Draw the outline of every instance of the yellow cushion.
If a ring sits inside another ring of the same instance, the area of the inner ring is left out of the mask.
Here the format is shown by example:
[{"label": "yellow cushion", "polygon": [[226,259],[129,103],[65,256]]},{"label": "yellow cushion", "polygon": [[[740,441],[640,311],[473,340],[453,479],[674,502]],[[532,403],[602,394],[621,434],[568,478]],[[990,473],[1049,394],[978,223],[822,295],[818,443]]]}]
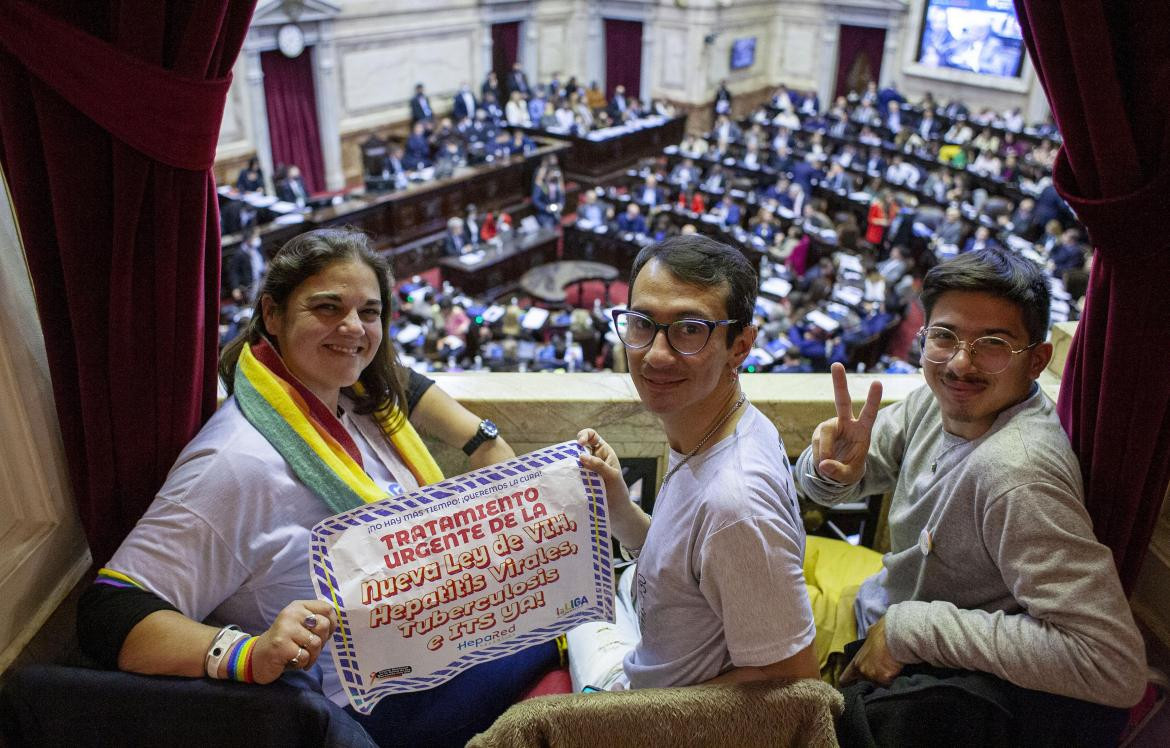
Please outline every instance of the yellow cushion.
[{"label": "yellow cushion", "polygon": [[863,581],[882,569],[882,555],[870,549],[852,545],[843,541],[809,535],[807,539],[803,569],[816,628],[815,644],[820,668],[824,667],[831,652],[843,650],[844,645],[856,639],[856,623],[852,606]]},{"label": "yellow cushion", "polygon": [[951,163],[954,158],[960,153],[962,149],[959,145],[950,144],[940,147],[938,157],[940,162],[947,164]]}]

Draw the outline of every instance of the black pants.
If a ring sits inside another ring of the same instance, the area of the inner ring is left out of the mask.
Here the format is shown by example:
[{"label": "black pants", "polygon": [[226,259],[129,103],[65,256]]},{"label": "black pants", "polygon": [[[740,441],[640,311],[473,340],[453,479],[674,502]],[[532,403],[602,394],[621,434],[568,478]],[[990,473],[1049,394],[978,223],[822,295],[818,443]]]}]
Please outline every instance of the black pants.
[{"label": "black pants", "polygon": [[[845,710],[837,722],[838,739],[845,748],[940,746],[950,748],[965,746],[1052,746],[1060,748],[1115,746],[1128,718],[1128,711],[1034,690],[1022,688],[987,673],[939,668],[926,665],[908,665],[887,688],[864,680],[844,688]],[[846,655],[855,655],[859,642],[847,646]]]}]

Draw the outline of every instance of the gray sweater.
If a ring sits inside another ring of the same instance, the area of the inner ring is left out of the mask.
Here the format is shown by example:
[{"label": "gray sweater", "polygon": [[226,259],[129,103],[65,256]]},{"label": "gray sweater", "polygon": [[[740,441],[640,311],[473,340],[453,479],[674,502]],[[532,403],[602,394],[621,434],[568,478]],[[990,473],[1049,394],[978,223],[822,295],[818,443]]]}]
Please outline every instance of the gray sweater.
[{"label": "gray sweater", "polygon": [[1119,581],[1110,550],[1096,540],[1085,508],[1079,465],[1049,401],[1036,385],[1027,399],[1001,413],[987,433],[971,442],[944,432],[934,394],[925,386],[878,413],[862,482],[839,488],[815,478],[810,447],[801,456],[793,473],[800,493],[826,506],[892,490],[889,516],[891,551],[883,558],[887,597],[886,634],[891,653],[900,662],[985,671],[1024,687],[1119,707],[1133,706],[1143,694],[1146,677],[1144,647]]}]

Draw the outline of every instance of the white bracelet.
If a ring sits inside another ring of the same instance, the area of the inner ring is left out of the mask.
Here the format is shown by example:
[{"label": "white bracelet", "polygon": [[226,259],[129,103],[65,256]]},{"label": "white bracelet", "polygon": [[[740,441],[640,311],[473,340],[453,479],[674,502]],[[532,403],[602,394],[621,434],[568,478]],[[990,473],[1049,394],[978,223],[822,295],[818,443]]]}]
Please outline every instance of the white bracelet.
[{"label": "white bracelet", "polygon": [[205,670],[208,677],[214,679],[219,679],[219,669],[224,659],[239,640],[250,636],[234,625],[228,625],[219,630],[205,654]]}]

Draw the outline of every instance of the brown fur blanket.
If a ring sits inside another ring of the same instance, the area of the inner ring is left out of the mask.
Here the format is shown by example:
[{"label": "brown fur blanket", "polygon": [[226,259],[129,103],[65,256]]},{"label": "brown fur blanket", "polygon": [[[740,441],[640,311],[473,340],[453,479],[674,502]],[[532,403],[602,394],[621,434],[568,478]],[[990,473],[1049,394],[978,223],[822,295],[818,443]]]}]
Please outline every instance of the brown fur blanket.
[{"label": "brown fur blanket", "polygon": [[473,737],[468,748],[575,748],[616,748],[654,745],[673,746],[734,746],[738,748],[796,746],[837,747],[833,719],[843,711],[842,695],[826,683],[816,680],[795,680],[726,685],[700,685],[691,687],[545,696],[516,703],[486,731]]}]

